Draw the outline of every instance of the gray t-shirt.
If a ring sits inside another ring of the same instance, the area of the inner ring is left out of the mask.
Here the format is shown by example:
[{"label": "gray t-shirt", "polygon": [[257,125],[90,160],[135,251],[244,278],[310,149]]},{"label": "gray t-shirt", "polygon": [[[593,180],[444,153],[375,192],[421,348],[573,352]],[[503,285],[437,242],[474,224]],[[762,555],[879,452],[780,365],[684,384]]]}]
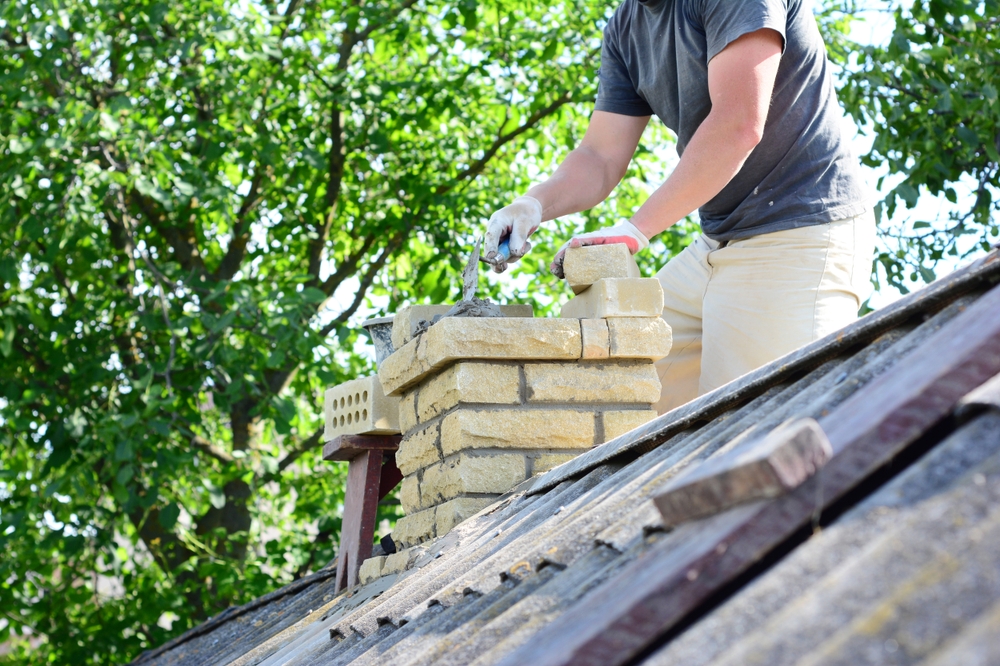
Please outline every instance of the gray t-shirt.
[{"label": "gray t-shirt", "polygon": [[737,37],[767,27],[781,34],[785,42],[763,136],[739,172],[722,191],[699,210],[703,231],[712,239],[724,241],[849,218],[867,211],[869,196],[859,165],[842,135],[839,111],[824,45],[807,1],[799,0],[625,0],[614,13],[605,29],[596,110],[633,116],[657,115],[677,136],[677,149],[680,154],[712,107],[708,87],[708,62]]}]

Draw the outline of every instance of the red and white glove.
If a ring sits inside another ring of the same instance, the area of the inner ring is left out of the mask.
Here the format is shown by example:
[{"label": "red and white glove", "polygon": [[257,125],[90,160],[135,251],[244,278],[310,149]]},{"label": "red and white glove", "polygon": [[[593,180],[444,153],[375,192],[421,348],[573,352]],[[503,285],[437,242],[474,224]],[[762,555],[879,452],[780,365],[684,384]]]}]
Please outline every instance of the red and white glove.
[{"label": "red and white glove", "polygon": [[488,222],[482,256],[493,262],[499,250],[499,244],[505,238],[509,239],[510,258],[506,261],[500,260],[492,264],[495,272],[502,273],[506,268],[507,262],[515,262],[526,254],[531,248],[528,238],[541,225],[543,208],[541,203],[533,197],[525,195],[517,198],[509,205],[493,213]]},{"label": "red and white glove", "polygon": [[567,248],[620,243],[625,244],[633,255],[648,246],[649,242],[646,236],[629,221],[624,221],[614,226],[596,231],[575,236],[561,247],[550,265],[551,272],[559,278],[564,278],[563,265],[565,254]]}]

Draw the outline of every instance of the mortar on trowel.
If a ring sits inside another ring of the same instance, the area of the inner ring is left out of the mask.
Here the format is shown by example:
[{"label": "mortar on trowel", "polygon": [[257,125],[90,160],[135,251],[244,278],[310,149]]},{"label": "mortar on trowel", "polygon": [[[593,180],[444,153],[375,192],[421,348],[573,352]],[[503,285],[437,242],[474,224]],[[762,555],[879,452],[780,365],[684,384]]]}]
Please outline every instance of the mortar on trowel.
[{"label": "mortar on trowel", "polygon": [[531,305],[498,305],[487,299],[481,299],[475,296],[478,285],[478,262],[482,262],[491,265],[507,261],[510,256],[508,240],[504,239],[500,244],[499,251],[492,261],[480,256],[481,240],[476,242],[472,255],[463,272],[463,299],[443,312],[432,312],[449,306],[415,306],[409,309],[417,312],[424,311],[427,317],[422,317],[413,322],[409,331],[398,331],[394,336],[394,316],[374,318],[365,321],[362,325],[371,338],[376,351],[376,365],[380,366],[382,361],[408,340],[427,331],[432,325],[446,317],[473,317],[482,318],[505,317],[533,317]]}]

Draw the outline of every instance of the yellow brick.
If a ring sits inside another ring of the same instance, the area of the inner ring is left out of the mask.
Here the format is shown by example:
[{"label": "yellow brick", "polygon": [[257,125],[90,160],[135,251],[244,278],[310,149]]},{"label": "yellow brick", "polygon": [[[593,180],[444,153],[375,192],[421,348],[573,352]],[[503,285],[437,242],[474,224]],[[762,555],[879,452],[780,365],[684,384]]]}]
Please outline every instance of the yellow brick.
[{"label": "yellow brick", "polygon": [[405,515],[410,515],[424,508],[421,497],[419,480],[417,474],[411,474],[403,479],[400,485],[400,502]]},{"label": "yellow brick", "polygon": [[446,314],[453,305],[440,304],[438,305],[422,305],[408,306],[401,309],[396,313],[393,320],[392,341],[394,349],[399,349],[412,339],[415,330],[421,319],[432,321],[434,316]]},{"label": "yellow brick", "polygon": [[493,453],[482,455],[473,455],[462,453],[424,470],[420,487],[422,505],[427,506],[435,505],[464,494],[490,493],[499,495],[506,492],[527,478],[524,454],[516,453],[509,454]]},{"label": "yellow brick", "polygon": [[534,476],[571,460],[579,454],[573,453],[551,453],[549,454],[542,454],[533,460],[532,472]]},{"label": "yellow brick", "polygon": [[457,363],[440,374],[427,380],[420,388],[418,403],[418,421],[424,422],[451,408],[460,403],[519,404],[519,371],[517,366],[485,363]]},{"label": "yellow brick", "polygon": [[436,509],[436,534],[441,537],[448,532],[457,524],[471,517],[490,505],[495,500],[487,498],[457,498],[439,505]]},{"label": "yellow brick", "polygon": [[328,441],[340,435],[355,434],[396,434],[400,433],[398,398],[385,396],[377,376],[369,376],[348,381],[326,390],[324,396],[325,437]]},{"label": "yellow brick", "polygon": [[649,362],[595,362],[591,363],[558,363],[528,364],[524,366],[527,399],[529,403],[540,402],[627,403],[654,403],[659,400],[661,387],[654,365]]},{"label": "yellow brick", "polygon": [[382,571],[383,575],[395,573],[400,573],[411,568],[419,558],[426,551],[426,547],[410,547],[398,551],[387,556]]},{"label": "yellow brick", "polygon": [[[396,314],[393,321],[392,340],[394,349],[398,349],[410,341],[413,337],[420,320],[426,320],[432,322],[435,316],[446,314],[454,306],[444,304],[442,305],[423,305],[409,306],[402,309]],[[533,317],[533,307],[529,304],[513,304],[511,305],[500,305],[500,309],[504,317]]]},{"label": "yellow brick", "polygon": [[[392,536],[395,542],[406,548],[416,545],[434,537],[436,533],[435,508],[430,508],[399,519],[396,523]],[[389,560],[387,560],[386,565],[383,569],[383,574],[391,573],[389,569]],[[397,557],[397,561],[403,559]]]},{"label": "yellow brick", "polygon": [[567,249],[564,259],[564,272],[567,283],[574,292],[578,294],[599,280],[605,278],[640,278],[640,272],[632,255],[624,244],[609,244]]},{"label": "yellow brick", "polygon": [[399,424],[400,430],[404,435],[414,428],[418,423],[416,415],[416,406],[417,390],[415,389],[404,394],[401,399],[399,405]]},{"label": "yellow brick", "polygon": [[396,464],[402,474],[407,477],[420,469],[441,460],[437,447],[439,428],[436,424],[422,430],[415,431],[403,438],[395,455]]},{"label": "yellow brick", "polygon": [[360,584],[366,584],[378,578],[382,575],[383,568],[386,560],[386,556],[377,556],[365,560],[360,567],[358,577]]},{"label": "yellow brick", "polygon": [[672,343],[671,329],[662,318],[620,318],[608,320],[610,339],[610,357],[622,359],[645,359],[654,361],[664,357],[669,353]]},{"label": "yellow brick", "polygon": [[648,422],[657,416],[656,410],[610,411],[603,413],[604,433],[604,441],[609,441]]},{"label": "yellow brick", "polygon": [[573,359],[579,358],[581,352],[580,329],[578,323],[548,318],[451,318],[440,321],[426,336],[428,342],[426,356],[431,365],[439,366],[458,360],[496,360]]},{"label": "yellow brick", "polygon": [[582,345],[582,360],[591,360],[607,359],[610,355],[610,335],[607,320],[603,319],[581,319]]},{"label": "yellow brick", "polygon": [[420,381],[434,370],[443,368],[457,361],[480,360],[572,360],[580,358],[582,348],[580,325],[578,321],[548,318],[445,318],[434,325],[427,333],[412,341],[383,361],[379,371],[379,377],[387,395],[398,395],[404,390]]},{"label": "yellow brick", "polygon": [[594,413],[585,411],[546,409],[471,410],[461,409],[446,416],[441,423],[441,438],[442,450],[446,456],[463,450],[485,448],[528,449],[588,449],[594,444]]},{"label": "yellow brick", "polygon": [[605,278],[599,280],[565,304],[561,311],[561,317],[568,318],[658,317],[662,315],[663,307],[663,291],[659,281],[654,278]]},{"label": "yellow brick", "polygon": [[402,389],[409,386],[433,368],[425,359],[426,336],[422,336],[418,339],[412,340],[383,360],[378,369],[378,377],[386,395],[400,395]]}]

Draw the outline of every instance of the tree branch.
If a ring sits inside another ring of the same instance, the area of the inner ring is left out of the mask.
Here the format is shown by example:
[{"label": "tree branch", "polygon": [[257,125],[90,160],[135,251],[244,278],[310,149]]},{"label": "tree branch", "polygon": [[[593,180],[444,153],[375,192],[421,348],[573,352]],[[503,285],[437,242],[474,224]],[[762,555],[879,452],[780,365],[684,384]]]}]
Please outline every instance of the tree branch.
[{"label": "tree branch", "polygon": [[334,103],[331,110],[330,134],[331,140],[331,147],[328,160],[327,181],[325,204],[327,210],[325,223],[308,245],[308,274],[313,277],[314,282],[318,280],[322,259],[322,254],[335,218],[336,205],[339,199],[342,183],[345,157],[344,150],[343,132],[341,122],[341,113],[338,105]]},{"label": "tree branch", "polygon": [[[325,204],[326,214],[322,228],[318,229],[316,237],[310,241],[308,252],[308,274],[313,277],[313,283],[317,282],[322,260],[322,254],[329,236],[335,217],[336,207],[340,196],[345,158],[341,109],[335,101],[331,108],[330,130],[331,146],[328,162]],[[414,5],[417,0],[406,0],[378,21],[371,21],[361,32],[345,29],[341,37],[335,69],[340,72],[346,72],[354,46],[368,38],[375,30],[390,24],[398,18],[402,12]],[[312,70],[327,89],[335,96],[339,93],[339,89],[329,86],[318,71]]]},{"label": "tree branch", "polygon": [[331,296],[343,280],[352,275],[356,272],[358,263],[368,252],[377,240],[374,234],[368,234],[363,241],[359,250],[349,256],[339,263],[337,268],[319,287],[327,296]]},{"label": "tree branch", "polygon": [[204,275],[204,263],[200,252],[198,248],[195,230],[190,220],[186,225],[180,228],[169,225],[162,215],[158,212],[152,200],[133,189],[127,193],[127,201],[141,212],[148,223],[167,241],[173,252],[173,259],[186,271]]},{"label": "tree branch", "polygon": [[352,304],[329,323],[321,329],[320,335],[324,337],[339,326],[343,324],[357,311],[374,279],[390,257],[400,246],[407,235],[406,231],[401,231],[389,242],[380,254],[368,267],[360,282]]},{"label": "tree branch", "polygon": [[305,453],[321,444],[324,431],[324,426],[321,425],[316,431],[305,440],[300,440],[295,446],[288,450],[283,458],[279,461],[275,472],[265,474],[258,478],[258,483],[261,485],[277,480],[280,476],[282,472],[295,462],[300,457]]},{"label": "tree branch", "polygon": [[249,240],[247,217],[260,203],[262,199],[259,193],[264,167],[259,164],[251,181],[251,185],[247,194],[244,198],[236,217],[236,222],[233,227],[232,238],[226,252],[217,269],[212,275],[213,280],[220,281],[226,281],[231,279],[239,269],[245,257],[247,244]]},{"label": "tree branch", "polygon": [[[401,245],[408,233],[409,226],[392,238],[380,254],[367,268],[360,282],[352,304],[342,312],[332,321],[320,330],[320,336],[325,337],[333,330],[347,321],[358,309],[376,276],[391,256]],[[287,387],[299,366],[297,361],[291,367],[277,371],[267,377],[268,386],[271,393],[277,395]],[[420,211],[413,217],[420,216]]]},{"label": "tree branch", "polygon": [[502,147],[522,134],[535,127],[543,119],[552,115],[563,106],[573,100],[570,91],[565,91],[552,103],[533,112],[526,121],[512,131],[497,137],[481,158],[456,175],[452,182],[440,186],[435,190],[435,194],[440,195],[449,191],[462,181],[476,177],[483,171],[489,162],[498,152]]},{"label": "tree branch", "polygon": [[193,446],[199,450],[222,462],[227,464],[235,462],[235,459],[227,452],[217,447],[210,442],[201,437],[196,435],[192,435],[190,441]]}]

